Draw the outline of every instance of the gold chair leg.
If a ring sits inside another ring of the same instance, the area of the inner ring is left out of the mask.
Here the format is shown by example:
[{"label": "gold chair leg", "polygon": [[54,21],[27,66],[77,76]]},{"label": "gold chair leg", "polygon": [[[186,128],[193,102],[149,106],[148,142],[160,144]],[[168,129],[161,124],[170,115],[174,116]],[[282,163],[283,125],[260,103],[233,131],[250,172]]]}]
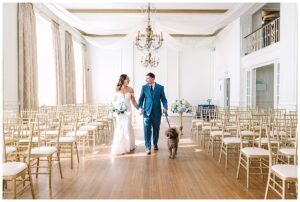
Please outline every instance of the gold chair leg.
[{"label": "gold chair leg", "polygon": [[228,168],[228,147],[229,146],[225,145],[225,168]]},{"label": "gold chair leg", "polygon": [[28,165],[28,169],[29,181],[31,190],[32,198],[35,199],[35,195],[33,185],[31,173],[31,169]]},{"label": "gold chair leg", "polygon": [[70,153],[71,157],[71,169],[73,169],[73,143],[71,143],[71,149],[70,147],[71,151],[71,155]]},{"label": "gold chair leg", "polygon": [[37,161],[36,174],[36,178],[38,178],[39,168],[40,158],[38,156]]},{"label": "gold chair leg", "polygon": [[48,162],[49,176],[49,187],[51,190],[52,185],[51,184],[52,170],[52,154],[49,158],[48,156]]},{"label": "gold chair leg", "polygon": [[250,161],[248,157],[247,158],[247,167],[246,165],[247,169],[247,188],[249,188],[249,176],[250,166],[250,162],[248,161]]},{"label": "gold chair leg", "polygon": [[285,199],[286,191],[286,181],[284,180],[282,180],[282,199]]},{"label": "gold chair leg", "polygon": [[267,184],[266,188],[265,195],[264,199],[267,199],[269,187],[270,185],[271,176],[271,172],[269,171]]},{"label": "gold chair leg", "polygon": [[25,186],[25,174],[27,173],[25,173],[21,176],[22,178],[22,183],[24,189]]},{"label": "gold chair leg", "polygon": [[222,155],[223,143],[221,143],[221,144],[220,150],[219,161],[219,165],[221,162]]},{"label": "gold chair leg", "polygon": [[13,198],[16,199],[16,189],[17,189],[16,184],[16,180],[15,176],[12,180],[13,185],[12,183],[13,189]]},{"label": "gold chair leg", "polygon": [[238,166],[236,179],[238,179],[239,175],[240,167],[241,162],[241,158],[242,156],[240,152],[239,158],[239,162]]},{"label": "gold chair leg", "polygon": [[57,156],[58,160],[59,168],[61,179],[63,178],[61,165],[60,158],[60,152],[58,149]]},{"label": "gold chair leg", "polygon": [[77,142],[75,142],[75,147],[77,155],[78,163],[79,165],[79,155],[77,146]]}]

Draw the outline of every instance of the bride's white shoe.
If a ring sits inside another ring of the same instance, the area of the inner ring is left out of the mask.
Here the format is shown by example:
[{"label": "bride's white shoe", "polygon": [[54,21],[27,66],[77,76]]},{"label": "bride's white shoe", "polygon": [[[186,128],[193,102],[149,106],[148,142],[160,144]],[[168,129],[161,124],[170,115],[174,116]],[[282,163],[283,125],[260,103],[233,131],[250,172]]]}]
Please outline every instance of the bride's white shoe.
[{"label": "bride's white shoe", "polygon": [[131,148],[130,151],[132,151],[136,149],[137,147],[138,146],[134,146],[134,148]]}]

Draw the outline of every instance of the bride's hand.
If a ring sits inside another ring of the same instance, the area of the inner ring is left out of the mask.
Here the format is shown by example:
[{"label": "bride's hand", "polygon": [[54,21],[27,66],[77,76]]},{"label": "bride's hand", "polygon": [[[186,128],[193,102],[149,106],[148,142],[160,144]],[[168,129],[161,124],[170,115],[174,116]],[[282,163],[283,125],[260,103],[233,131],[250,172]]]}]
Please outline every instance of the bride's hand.
[{"label": "bride's hand", "polygon": [[142,115],[144,111],[143,111],[142,107],[140,110],[139,108],[139,114]]}]

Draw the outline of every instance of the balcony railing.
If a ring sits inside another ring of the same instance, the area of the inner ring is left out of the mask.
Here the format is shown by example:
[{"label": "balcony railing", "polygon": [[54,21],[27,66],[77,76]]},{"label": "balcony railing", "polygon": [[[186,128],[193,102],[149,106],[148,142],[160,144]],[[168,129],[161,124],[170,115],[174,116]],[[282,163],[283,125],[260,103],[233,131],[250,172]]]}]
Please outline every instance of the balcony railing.
[{"label": "balcony railing", "polygon": [[256,51],[280,41],[280,18],[277,18],[260,28],[245,37],[244,36],[245,46],[245,55],[249,54]]}]

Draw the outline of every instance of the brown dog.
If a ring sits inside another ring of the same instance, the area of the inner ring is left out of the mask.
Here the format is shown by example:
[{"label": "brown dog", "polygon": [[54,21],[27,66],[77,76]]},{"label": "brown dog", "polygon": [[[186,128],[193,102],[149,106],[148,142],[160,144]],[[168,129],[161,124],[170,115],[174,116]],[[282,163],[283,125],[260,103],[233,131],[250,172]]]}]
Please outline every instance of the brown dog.
[{"label": "brown dog", "polygon": [[169,128],[165,133],[165,134],[168,138],[168,142],[167,142],[170,154],[169,158],[174,159],[176,157],[178,145],[179,140],[178,136],[178,132],[177,132],[176,128]]}]

